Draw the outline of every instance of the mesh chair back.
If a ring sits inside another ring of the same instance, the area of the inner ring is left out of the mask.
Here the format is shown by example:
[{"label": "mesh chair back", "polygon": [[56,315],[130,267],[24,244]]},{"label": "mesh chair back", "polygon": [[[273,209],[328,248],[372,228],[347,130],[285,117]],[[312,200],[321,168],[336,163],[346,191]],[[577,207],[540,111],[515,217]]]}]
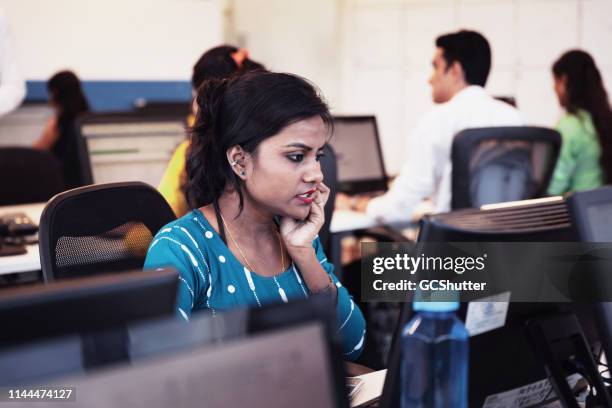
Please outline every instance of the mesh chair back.
[{"label": "mesh chair back", "polygon": [[64,190],[65,186],[60,163],[52,153],[35,149],[23,147],[1,147],[0,152],[0,205],[13,205],[46,201],[56,194]]},{"label": "mesh chair back", "polygon": [[154,234],[166,224],[175,219],[174,213],[163,197],[152,186],[139,182],[124,182],[87,186],[71,190],[55,196],[46,206],[41,217],[39,236],[40,255],[43,277],[45,281],[123,270],[142,268],[148,246]]},{"label": "mesh chair back", "polygon": [[319,237],[326,253],[329,253],[329,230],[334,208],[335,198],[338,187],[338,182],[337,159],[334,151],[330,145],[326,144],[323,150],[324,156],[320,159],[321,169],[324,176],[324,182],[330,189],[330,193],[329,198],[324,208],[325,221],[319,233]]},{"label": "mesh chair back", "polygon": [[467,129],[457,134],[454,139],[452,149],[452,209],[475,208],[488,204],[544,197],[558,157],[562,138],[555,130],[536,127],[498,127],[489,128]]}]

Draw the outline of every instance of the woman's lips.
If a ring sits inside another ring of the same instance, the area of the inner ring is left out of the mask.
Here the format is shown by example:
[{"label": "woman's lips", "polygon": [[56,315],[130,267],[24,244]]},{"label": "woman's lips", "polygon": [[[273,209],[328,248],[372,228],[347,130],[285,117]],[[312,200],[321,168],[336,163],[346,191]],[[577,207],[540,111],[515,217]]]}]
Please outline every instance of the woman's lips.
[{"label": "woman's lips", "polygon": [[302,194],[296,196],[298,199],[307,204],[311,204],[314,200],[314,199],[311,195],[317,190],[313,188],[313,189],[310,190]]}]

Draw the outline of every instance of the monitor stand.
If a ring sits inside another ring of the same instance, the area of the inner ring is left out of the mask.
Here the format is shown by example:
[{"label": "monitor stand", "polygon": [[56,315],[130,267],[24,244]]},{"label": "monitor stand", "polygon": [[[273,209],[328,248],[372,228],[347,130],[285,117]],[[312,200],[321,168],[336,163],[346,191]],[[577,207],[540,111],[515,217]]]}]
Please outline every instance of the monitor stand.
[{"label": "monitor stand", "polygon": [[566,379],[568,375],[576,372],[582,375],[596,392],[596,407],[612,408],[612,401],[598,370],[591,351],[581,327],[574,313],[569,313],[531,319],[527,324],[527,331],[536,355],[540,357],[545,366],[552,386],[564,407],[573,408],[579,408],[579,405]]}]

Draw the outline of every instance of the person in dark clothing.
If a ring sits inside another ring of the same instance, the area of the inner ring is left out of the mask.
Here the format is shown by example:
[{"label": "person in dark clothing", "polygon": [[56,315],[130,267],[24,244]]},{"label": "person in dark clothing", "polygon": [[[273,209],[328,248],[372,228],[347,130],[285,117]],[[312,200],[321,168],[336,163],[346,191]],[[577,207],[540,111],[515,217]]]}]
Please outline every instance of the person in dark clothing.
[{"label": "person in dark clothing", "polygon": [[66,187],[71,188],[81,186],[81,171],[78,153],[76,134],[74,127],[76,119],[89,111],[89,105],[82,90],[79,78],[72,71],[62,71],[53,75],[47,82],[49,101],[55,112],[54,116],[49,119],[41,136],[34,142],[33,147],[38,149],[51,151],[59,160],[62,164]]}]

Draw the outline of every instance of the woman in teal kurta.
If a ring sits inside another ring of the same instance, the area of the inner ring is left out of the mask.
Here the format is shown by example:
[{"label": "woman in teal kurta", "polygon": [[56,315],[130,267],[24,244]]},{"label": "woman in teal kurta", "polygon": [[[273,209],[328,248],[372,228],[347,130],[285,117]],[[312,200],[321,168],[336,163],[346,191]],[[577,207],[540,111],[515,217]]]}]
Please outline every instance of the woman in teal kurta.
[{"label": "woman in teal kurta", "polygon": [[604,184],[612,182],[612,116],[606,90],[603,85],[602,79],[593,59],[588,53],[578,50],[572,50],[562,55],[554,64],[552,68],[556,93],[560,104],[568,112],[561,118],[556,127],[563,139],[559,157],[548,190],[549,195],[558,195],[569,192],[597,188]]},{"label": "woman in teal kurta", "polygon": [[[266,303],[281,302],[308,297],[310,292],[303,281],[295,264],[289,265],[285,271],[272,277],[262,276],[250,270],[235,257],[209,223],[200,210],[196,209],[161,229],[154,238],[149,248],[145,264],[145,270],[163,266],[171,266],[179,270],[181,283],[178,295],[177,312],[180,317],[188,321],[192,311],[207,310],[214,312],[242,306],[259,307]],[[346,357],[352,359],[358,357],[363,347],[365,331],[365,322],[359,309],[333,273],[334,267],[328,262],[318,237],[312,243],[318,260],[330,276],[338,289],[337,319]]]},{"label": "woman in teal kurta", "polygon": [[203,310],[214,312],[242,306],[259,307],[263,305],[308,297],[313,293],[327,293],[335,299],[338,331],[342,340],[345,358],[355,360],[364,347],[365,323],[362,313],[333,273],[334,268],[323,253],[318,234],[324,220],[323,207],[329,195],[318,161],[325,144],[331,119],[327,107],[310,84],[297,76],[264,72],[254,72],[229,80],[209,82],[199,90],[197,101],[199,106],[187,160],[187,196],[194,210],[161,229],[151,241],[144,268],[171,266],[180,271],[177,315],[187,321],[192,312]]}]

